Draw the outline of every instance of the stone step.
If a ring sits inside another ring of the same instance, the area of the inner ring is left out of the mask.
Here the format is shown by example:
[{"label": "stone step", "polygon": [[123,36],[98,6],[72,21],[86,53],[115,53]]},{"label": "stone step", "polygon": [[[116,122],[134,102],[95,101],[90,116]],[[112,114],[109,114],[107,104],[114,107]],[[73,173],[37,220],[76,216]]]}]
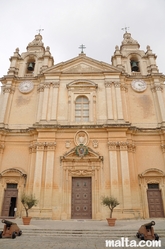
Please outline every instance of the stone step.
[{"label": "stone step", "polygon": [[[56,236],[60,237],[65,236],[84,237],[104,237],[108,238],[121,237],[132,237],[136,236],[137,231],[131,230],[127,231],[121,230],[59,230],[43,229],[45,230],[39,229],[25,229],[24,231],[23,229],[23,234],[27,236],[52,236],[56,237]],[[155,231],[159,236],[160,237],[165,237],[165,230],[159,230]]]}]

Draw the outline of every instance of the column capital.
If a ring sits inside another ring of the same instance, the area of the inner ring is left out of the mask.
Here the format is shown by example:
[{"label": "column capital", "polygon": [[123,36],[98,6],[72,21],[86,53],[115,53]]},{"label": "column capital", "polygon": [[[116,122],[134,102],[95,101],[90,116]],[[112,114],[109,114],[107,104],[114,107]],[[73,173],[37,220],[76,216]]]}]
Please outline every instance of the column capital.
[{"label": "column capital", "polygon": [[128,92],[128,88],[126,84],[120,84],[120,88],[122,92],[123,91]]},{"label": "column capital", "polygon": [[15,92],[15,88],[11,86],[5,86],[3,89],[3,94],[8,93],[13,94]]},{"label": "column capital", "polygon": [[114,141],[108,141],[108,146],[109,150],[117,150],[118,144],[118,142]]},{"label": "column capital", "polygon": [[120,88],[121,84],[120,82],[114,82],[115,89],[116,88]]},{"label": "column capital", "polygon": [[130,143],[126,141],[108,141],[108,146],[109,150],[115,150],[126,151],[126,150],[130,152],[135,152],[135,149],[136,147],[134,143]]},{"label": "column capital", "polygon": [[151,91],[154,92],[159,91],[163,92],[163,87],[160,85],[155,85],[151,87]]},{"label": "column capital", "polygon": [[60,84],[59,80],[58,82],[52,82],[53,89],[54,88],[58,88]]},{"label": "column capital", "polygon": [[31,143],[29,147],[30,153],[36,153],[36,151],[42,151],[55,150],[56,144],[56,142],[35,142]]},{"label": "column capital", "polygon": [[43,85],[39,85],[37,89],[38,94],[40,92],[44,92],[44,86]]},{"label": "column capital", "polygon": [[44,86],[43,84],[44,90],[46,88],[50,88],[51,84],[51,82],[44,82]]},{"label": "column capital", "polygon": [[47,151],[50,151],[55,150],[56,146],[56,142],[45,142],[45,146]]},{"label": "column capital", "polygon": [[104,83],[106,88],[108,88],[112,87],[112,82],[110,81],[105,81],[105,83]]}]

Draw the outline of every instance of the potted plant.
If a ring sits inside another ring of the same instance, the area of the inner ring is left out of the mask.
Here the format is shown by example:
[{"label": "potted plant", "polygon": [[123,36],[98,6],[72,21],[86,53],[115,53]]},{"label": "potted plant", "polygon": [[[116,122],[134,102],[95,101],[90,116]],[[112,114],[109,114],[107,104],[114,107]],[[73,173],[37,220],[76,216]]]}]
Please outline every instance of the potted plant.
[{"label": "potted plant", "polygon": [[27,215],[22,217],[23,223],[25,225],[29,225],[30,223],[31,217],[29,217],[28,213],[29,209],[33,208],[32,207],[37,205],[38,201],[35,197],[34,195],[30,194],[30,195],[23,193],[23,195],[21,197],[21,201],[25,210],[26,214]]},{"label": "potted plant", "polygon": [[115,224],[116,218],[112,218],[112,214],[114,209],[118,204],[119,206],[119,203],[117,199],[111,196],[109,197],[107,196],[105,197],[106,196],[102,197],[102,201],[101,203],[105,206],[107,206],[110,210],[110,218],[107,218],[107,219],[109,226],[114,226]]}]

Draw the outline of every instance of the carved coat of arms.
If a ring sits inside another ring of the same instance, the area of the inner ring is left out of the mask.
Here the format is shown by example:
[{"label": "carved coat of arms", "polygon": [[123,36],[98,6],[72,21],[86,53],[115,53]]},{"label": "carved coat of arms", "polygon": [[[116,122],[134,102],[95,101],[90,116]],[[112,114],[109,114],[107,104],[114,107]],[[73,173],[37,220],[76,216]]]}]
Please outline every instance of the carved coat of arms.
[{"label": "carved coat of arms", "polygon": [[79,157],[83,157],[88,154],[88,147],[87,147],[82,144],[81,144],[77,146],[75,151],[76,153]]}]

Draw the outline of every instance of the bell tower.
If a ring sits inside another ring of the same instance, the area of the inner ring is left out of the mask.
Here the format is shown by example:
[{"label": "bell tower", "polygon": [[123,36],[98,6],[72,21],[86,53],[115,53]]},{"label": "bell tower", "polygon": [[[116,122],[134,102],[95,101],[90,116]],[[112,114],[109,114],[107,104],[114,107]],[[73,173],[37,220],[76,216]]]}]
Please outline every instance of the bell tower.
[{"label": "bell tower", "polygon": [[19,77],[31,77],[36,76],[41,73],[42,70],[52,66],[54,62],[54,60],[50,52],[50,48],[48,47],[47,46],[45,50],[44,44],[42,41],[42,37],[40,34],[36,34],[34,40],[28,44],[27,49],[27,51],[22,53],[20,56],[19,51],[18,47],[10,59],[11,62],[10,67],[8,71],[8,75],[15,75]]},{"label": "bell tower", "polygon": [[111,59],[113,65],[121,69],[130,75],[139,75],[137,74],[143,75],[147,75],[153,73],[158,73],[158,69],[156,63],[156,55],[152,53],[152,51],[149,46],[147,46],[147,50],[145,53],[144,51],[139,49],[140,47],[139,43],[131,37],[131,34],[126,31],[123,36],[123,40],[119,50],[119,46],[117,46],[116,45],[114,54]]}]

